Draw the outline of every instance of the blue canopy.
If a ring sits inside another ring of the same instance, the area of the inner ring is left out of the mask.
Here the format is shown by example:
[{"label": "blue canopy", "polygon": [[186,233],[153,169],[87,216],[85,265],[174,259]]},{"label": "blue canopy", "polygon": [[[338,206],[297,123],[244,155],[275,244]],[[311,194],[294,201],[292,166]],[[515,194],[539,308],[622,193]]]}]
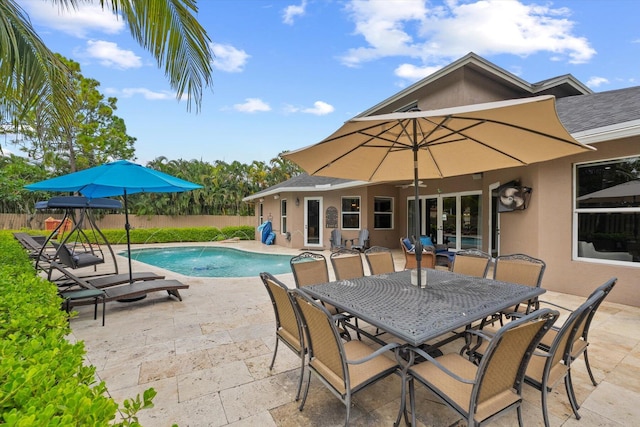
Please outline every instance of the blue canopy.
[{"label": "blue canopy", "polygon": [[125,160],[120,160],[114,162],[31,184],[24,187],[30,190],[35,191],[78,192],[89,198],[97,198],[144,192],[182,192],[202,188],[202,186],[172,176]]}]

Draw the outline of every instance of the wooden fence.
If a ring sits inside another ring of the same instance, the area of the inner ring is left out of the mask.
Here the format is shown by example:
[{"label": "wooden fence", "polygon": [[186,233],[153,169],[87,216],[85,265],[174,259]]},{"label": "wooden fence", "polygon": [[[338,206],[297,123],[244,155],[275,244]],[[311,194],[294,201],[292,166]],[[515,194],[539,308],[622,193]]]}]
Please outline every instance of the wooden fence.
[{"label": "wooden fence", "polygon": [[[158,215],[150,217],[130,215],[129,222],[133,228],[175,228],[198,227],[215,227],[221,229],[228,226],[257,226],[257,219],[252,216],[195,215],[191,216],[162,216]],[[0,229],[9,230],[31,229],[38,230],[47,230],[47,220],[51,218],[58,220],[62,218],[62,214],[37,213],[33,215],[23,214],[0,214]],[[123,228],[125,223],[125,214],[110,214],[96,220],[97,226],[101,229],[114,229]]]}]

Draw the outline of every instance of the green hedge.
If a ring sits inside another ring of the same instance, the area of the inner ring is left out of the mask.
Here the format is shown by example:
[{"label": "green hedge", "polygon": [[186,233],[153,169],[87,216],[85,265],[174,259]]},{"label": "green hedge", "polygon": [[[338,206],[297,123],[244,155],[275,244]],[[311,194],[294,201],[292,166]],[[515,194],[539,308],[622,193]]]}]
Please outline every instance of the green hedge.
[{"label": "green hedge", "polygon": [[[131,243],[139,244],[150,243],[191,242],[214,242],[232,238],[238,238],[242,240],[254,240],[255,236],[255,227],[249,226],[233,226],[220,229],[213,227],[171,228],[130,229],[130,235]],[[122,229],[114,229],[102,230],[109,243],[113,244],[122,244],[126,243],[126,233],[123,227]]]},{"label": "green hedge", "polygon": [[71,344],[66,338],[70,331],[66,313],[60,309],[61,301],[55,285],[37,276],[26,253],[12,236],[11,232],[0,231],[0,424],[11,426],[75,426],[138,425],[135,413],[140,409],[152,406],[151,401],[156,392],[152,389],[146,391],[144,397],[126,401],[120,410],[124,417],[125,422],[113,423],[119,406],[107,396],[104,382],[95,383],[95,366],[83,366],[84,346],[82,342]]}]

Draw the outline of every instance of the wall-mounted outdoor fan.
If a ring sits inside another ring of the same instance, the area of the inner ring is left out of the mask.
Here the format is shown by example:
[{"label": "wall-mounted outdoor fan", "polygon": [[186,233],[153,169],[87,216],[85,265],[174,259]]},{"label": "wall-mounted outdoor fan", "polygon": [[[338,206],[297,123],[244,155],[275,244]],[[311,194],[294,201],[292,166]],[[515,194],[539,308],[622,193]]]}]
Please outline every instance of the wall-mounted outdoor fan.
[{"label": "wall-mounted outdoor fan", "polygon": [[512,181],[503,185],[498,188],[498,212],[509,212],[517,210],[525,210],[528,204],[532,189],[529,187],[520,186],[517,181]]}]

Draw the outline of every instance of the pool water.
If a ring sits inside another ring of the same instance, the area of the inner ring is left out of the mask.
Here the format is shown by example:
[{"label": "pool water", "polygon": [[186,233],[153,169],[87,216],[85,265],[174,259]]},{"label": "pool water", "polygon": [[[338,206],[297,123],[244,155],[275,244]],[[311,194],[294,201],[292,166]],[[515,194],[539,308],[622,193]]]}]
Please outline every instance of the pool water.
[{"label": "pool water", "polygon": [[[268,272],[272,274],[281,274],[291,272],[289,261],[291,256],[283,255],[263,254],[228,248],[190,246],[190,247],[155,248],[135,249],[131,251],[131,259],[162,268],[184,275],[199,277],[246,277],[257,276],[262,272]],[[127,257],[126,251],[118,254]]]}]

